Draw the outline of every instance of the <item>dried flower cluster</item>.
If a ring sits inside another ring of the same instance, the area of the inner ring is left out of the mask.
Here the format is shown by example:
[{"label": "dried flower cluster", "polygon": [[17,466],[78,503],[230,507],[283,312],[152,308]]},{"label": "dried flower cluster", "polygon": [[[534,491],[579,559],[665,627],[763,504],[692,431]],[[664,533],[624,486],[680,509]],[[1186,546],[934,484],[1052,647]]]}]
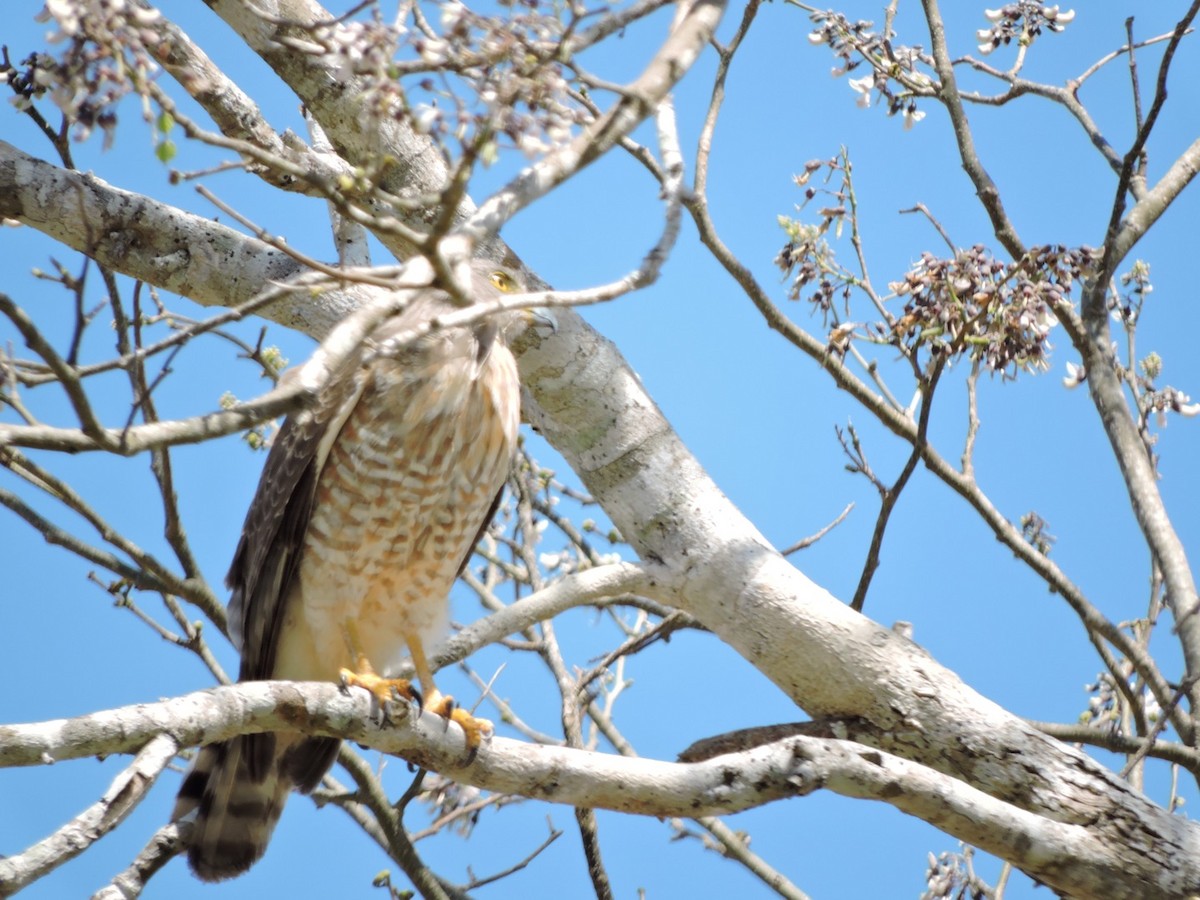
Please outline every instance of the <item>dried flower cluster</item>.
[{"label": "dried flower cluster", "polygon": [[1120,719],[1116,685],[1112,675],[1106,671],[1098,674],[1096,681],[1085,687],[1090,695],[1087,708],[1080,716],[1081,723],[1113,733],[1120,731]]},{"label": "dried flower cluster", "polygon": [[1061,11],[1059,5],[1047,6],[1028,0],[1020,0],[999,8],[985,10],[984,15],[992,24],[989,28],[977,30],[978,50],[985,55],[1004,45],[1008,45],[1015,40],[1022,46],[1029,46],[1045,29],[1058,34],[1076,17],[1074,10]]},{"label": "dried flower cluster", "polygon": [[1129,270],[1120,277],[1121,293],[1109,301],[1114,320],[1129,330],[1136,327],[1143,306],[1153,288],[1150,278],[1150,265],[1142,260],[1137,260]]},{"label": "dried flower cluster", "polygon": [[1038,513],[1031,511],[1020,518],[1020,523],[1023,537],[1037,552],[1044,556],[1048,556],[1057,538],[1047,531],[1047,523]]},{"label": "dried flower cluster", "polygon": [[[1135,371],[1130,359],[1130,369],[1122,371],[1125,379],[1133,388],[1137,401],[1141,428],[1144,438],[1152,443],[1148,427],[1152,417],[1160,427],[1165,426],[1167,412],[1190,417],[1200,414],[1200,403],[1193,403],[1189,395],[1170,385],[1159,388],[1156,383],[1163,373],[1164,361],[1158,353],[1150,352],[1138,362]],[[1121,326],[1130,338],[1130,353],[1132,354],[1133,338],[1145,304],[1153,290],[1150,275],[1150,265],[1139,258],[1117,281],[1117,285],[1109,293],[1108,306],[1114,321]],[[1087,376],[1080,367],[1069,367],[1069,375],[1077,375],[1079,383]]]},{"label": "dried flower cluster", "polygon": [[1143,420],[1147,420],[1150,415],[1154,415],[1160,428],[1166,424],[1166,413],[1171,412],[1190,418],[1200,414],[1200,403],[1194,403],[1187,394],[1169,385],[1163,388],[1149,391],[1139,399],[1139,407]]},{"label": "dried flower cluster", "polygon": [[478,821],[482,808],[480,803],[486,796],[484,792],[473,786],[457,783],[436,773],[428,773],[424,779],[421,798],[430,808],[431,819],[435,821],[448,820],[452,825],[452,830],[463,838],[468,838]]},{"label": "dried flower cluster", "polygon": [[410,118],[415,128],[443,142],[453,139],[473,147],[485,163],[493,159],[501,140],[531,156],[568,141],[574,127],[585,120],[585,113],[570,100],[567,71],[560,59],[562,37],[571,29],[561,8],[542,13],[539,0],[501,3],[501,16],[480,15],[457,1],[443,4],[438,28],[418,15],[412,23],[387,24],[375,19],[314,28],[312,38],[334,58],[341,78],[359,78],[369,116]]},{"label": "dried flower cluster", "polygon": [[[794,184],[804,189],[804,199],[798,208],[803,209],[819,196],[826,204],[818,210],[819,224],[809,225],[782,215],[777,219],[789,239],[773,261],[785,275],[793,275],[788,294],[790,300],[799,300],[806,287],[814,286],[807,300],[822,311],[823,321],[827,324],[836,299],[840,298],[847,309],[853,286],[859,283],[853,274],[837,263],[835,251],[824,238],[828,233],[840,238],[847,221],[853,226],[853,189],[849,156],[844,149],[838,156],[825,160],[809,160],[801,173],[793,177]],[[830,185],[836,177],[840,181],[834,186],[821,187],[810,182],[823,169],[825,185]]]},{"label": "dried flower cluster", "polygon": [[561,145],[570,139],[573,128],[587,120],[585,114],[569,97],[570,84],[560,57],[562,37],[568,29],[557,13],[545,14],[539,11],[539,0],[520,0],[527,11],[504,18],[483,16],[468,9],[460,3],[449,4],[443,18],[450,46],[461,46],[487,60],[487,64],[470,68],[463,73],[473,88],[475,96],[486,113],[487,127],[506,136],[526,155],[531,156]]},{"label": "dried flower cluster", "polygon": [[781,215],[778,221],[788,235],[788,241],[773,261],[786,273],[793,276],[788,293],[789,299],[799,300],[805,288],[814,288],[807,298],[814,307],[821,310],[824,322],[828,325],[828,317],[834,308],[834,301],[840,297],[845,305],[849,301],[853,282],[835,261],[835,254],[824,238],[830,217],[821,225],[808,225]]},{"label": "dried flower cluster", "polygon": [[1073,287],[1096,263],[1096,253],[1091,248],[1037,247],[1016,263],[1005,263],[993,257],[984,247],[978,245],[947,260],[928,253],[902,279],[889,285],[898,296],[907,297],[902,317],[893,325],[877,324],[871,327],[880,339],[904,345],[911,353],[927,344],[939,351],[983,360],[990,370],[1012,378],[1018,369],[1036,371],[1048,368],[1049,333],[1058,323],[1053,308],[1066,300]]},{"label": "dried flower cluster", "polygon": [[[365,112],[364,129],[383,118],[408,118],[416,129],[444,142],[457,141],[488,163],[503,146],[515,147],[531,156],[566,142],[588,114],[570,98],[569,68],[562,62],[562,40],[577,25],[573,13],[558,5],[543,12],[541,0],[501,0],[496,16],[476,14],[456,0],[441,5],[440,22],[430,22],[415,7],[409,19],[388,24],[376,16],[318,24],[289,39],[296,51],[330,58],[339,79],[358,79]],[[161,14],[127,0],[48,0],[41,18],[58,26],[50,40],[67,44],[59,55],[37,54],[25,61],[23,70],[12,69],[2,73],[18,92],[17,104],[26,104],[48,92],[61,111],[75,123],[75,139],[84,139],[99,125],[110,143],[117,121],[116,103],[128,93],[138,91],[157,70],[153,54]]]},{"label": "dried flower cluster", "polygon": [[981,900],[992,895],[989,886],[975,875],[972,863],[974,848],[964,845],[962,853],[943,852],[935,857],[933,853],[929,854],[926,876],[927,890],[920,895],[920,900]]},{"label": "dried flower cluster", "polygon": [[815,11],[809,16],[817,27],[807,37],[811,44],[828,46],[838,61],[830,74],[838,78],[865,63],[871,70],[859,78],[849,80],[850,87],[859,94],[858,105],[868,107],[875,92],[890,116],[902,113],[906,130],[924,117],[924,113],[916,108],[915,96],[932,95],[934,80],[924,69],[932,69],[932,60],[919,45],[909,46],[894,44],[893,35],[873,32],[873,22],[861,21],[852,22],[842,14],[830,11]]},{"label": "dried flower cluster", "polygon": [[[1123,694],[1118,688],[1113,675],[1106,671],[1098,674],[1094,682],[1084,687],[1090,695],[1087,708],[1079,717],[1080,723],[1115,734],[1122,733],[1123,726],[1122,707],[1124,705]],[[1162,710],[1149,690],[1138,686],[1135,680],[1130,682],[1135,696],[1140,693],[1143,716],[1148,723],[1154,723],[1162,717]]]},{"label": "dried flower cluster", "polygon": [[117,120],[115,106],[127,94],[140,89],[157,70],[152,51],[158,40],[155,28],[160,18],[159,12],[125,0],[48,0],[37,20],[55,23],[56,29],[49,36],[49,41],[66,45],[58,57],[43,53],[34,54],[21,62],[25,69],[8,72],[8,78],[17,94],[15,101],[19,108],[25,108],[36,98],[48,93],[54,103],[74,127],[73,136],[78,140],[85,140],[97,126],[105,132],[105,147],[111,145]]}]

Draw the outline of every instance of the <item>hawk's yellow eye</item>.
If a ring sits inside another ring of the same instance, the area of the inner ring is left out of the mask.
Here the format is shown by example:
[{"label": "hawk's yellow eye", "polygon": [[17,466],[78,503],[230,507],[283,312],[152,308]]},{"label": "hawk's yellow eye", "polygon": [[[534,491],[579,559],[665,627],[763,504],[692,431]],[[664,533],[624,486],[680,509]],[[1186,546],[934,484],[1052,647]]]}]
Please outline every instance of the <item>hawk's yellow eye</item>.
[{"label": "hawk's yellow eye", "polygon": [[490,275],[490,280],[496,288],[505,293],[510,293],[516,290],[516,283],[512,277],[502,270],[495,270]]}]

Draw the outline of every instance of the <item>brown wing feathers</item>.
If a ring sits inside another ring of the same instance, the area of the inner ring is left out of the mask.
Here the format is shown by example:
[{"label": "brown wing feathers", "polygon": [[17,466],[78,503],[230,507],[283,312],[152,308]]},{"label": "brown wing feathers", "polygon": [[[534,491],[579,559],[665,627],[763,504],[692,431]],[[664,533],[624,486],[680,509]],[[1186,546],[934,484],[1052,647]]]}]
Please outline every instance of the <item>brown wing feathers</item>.
[{"label": "brown wing feathers", "polygon": [[[320,448],[329,446],[330,428],[338,429],[361,392],[362,379],[355,374],[359,358],[337,374],[314,408],[287,419],[273,445],[257,492],[249,510],[226,582],[231,589],[228,628],[242,656],[239,680],[254,680],[272,678],[278,640],[288,594],[297,576],[305,532],[310,519],[321,465]],[[263,854],[290,790],[312,791],[336,759],[340,740],[263,733],[247,735],[201,749],[193,768],[183,782],[172,818],[176,821],[194,811],[196,815],[188,856],[190,867],[201,880],[217,881],[243,873]]]}]

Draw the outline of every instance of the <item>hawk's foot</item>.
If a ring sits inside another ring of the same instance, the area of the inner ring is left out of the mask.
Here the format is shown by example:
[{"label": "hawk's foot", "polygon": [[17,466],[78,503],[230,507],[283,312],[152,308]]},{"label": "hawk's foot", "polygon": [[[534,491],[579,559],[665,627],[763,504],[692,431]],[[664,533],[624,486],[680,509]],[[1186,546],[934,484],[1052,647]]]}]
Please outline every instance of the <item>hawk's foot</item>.
[{"label": "hawk's foot", "polygon": [[467,747],[467,754],[464,764],[468,765],[473,762],[479,748],[484,740],[491,737],[494,732],[494,724],[489,720],[473,716],[466,710],[456,704],[452,696],[444,695],[435,690],[428,699],[425,708],[449,721],[457,723],[463,730]]},{"label": "hawk's foot", "polygon": [[377,701],[383,724],[389,724],[391,720],[388,712],[392,702],[398,698],[416,702],[419,708],[423,705],[420,691],[409,680],[400,678],[393,679],[380,676],[371,671],[357,672],[344,668],[339,671],[339,680],[343,690],[353,686],[362,687],[371,693]]}]

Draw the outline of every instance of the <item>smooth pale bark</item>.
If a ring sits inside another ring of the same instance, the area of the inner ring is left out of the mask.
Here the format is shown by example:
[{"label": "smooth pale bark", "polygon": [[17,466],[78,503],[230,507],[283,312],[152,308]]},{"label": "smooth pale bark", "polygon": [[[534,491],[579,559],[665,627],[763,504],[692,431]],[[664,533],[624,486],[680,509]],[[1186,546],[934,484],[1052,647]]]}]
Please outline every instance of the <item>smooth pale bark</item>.
[{"label": "smooth pale bark", "polygon": [[[1090,758],[1033,730],[1016,717],[974,692],[915,644],[853,612],[786,562],[717,488],[679,440],[613,345],[565,310],[557,334],[534,341],[520,357],[528,418],[562,453],[643,559],[669,571],[676,602],[738,651],[809,714],[843,719],[847,737],[884,750],[892,802],[959,837],[996,850],[1066,896],[1191,897],[1200,881],[1200,832],[1194,824],[1170,815]],[[207,304],[233,303],[298,270],[292,261],[258,241],[134,195],[122,195],[96,179],[46,168],[0,145],[0,213],[32,225],[116,269]],[[312,106],[331,141],[349,157],[378,150],[378,134],[366,141],[353,117],[339,114],[335,87],[311,58],[292,53],[284,60],[260,23],[247,23],[238,30]],[[404,135],[385,137],[387,150],[401,159],[404,184],[416,193],[436,189],[444,177],[428,144]],[[321,335],[355,302],[349,294],[341,310],[299,295],[265,311],[264,316]],[[852,777],[828,761],[812,771],[841,773],[835,788],[855,796],[875,796],[863,771]],[[796,758],[791,776],[802,779],[821,749],[818,741]],[[526,781],[522,792],[547,797],[543,783]],[[635,762],[613,759],[614,772],[634,770]],[[231,17],[246,6],[213,1]],[[895,756],[921,764],[907,769],[892,762]],[[583,803],[578,794],[553,799]],[[957,786],[979,793],[956,795]]]},{"label": "smooth pale bark", "polygon": [[[431,714],[416,715],[415,706],[395,706],[390,724],[379,726],[369,693],[343,690],[329,683],[253,682],[75,718],[0,728],[0,766],[29,765],[163,745],[144,766],[134,763],[100,802],[45,842],[10,860],[0,860],[0,886],[25,884],[58,859],[70,858],[99,836],[105,820],[124,814],[136,799],[125,786],[135,778],[139,797],[179,744],[207,743],[240,733],[293,729],[345,738],[496,792],[519,793],[542,800],[643,815],[696,817],[726,814],[824,789],[851,797],[881,801],[963,837],[975,845],[1071,887],[1067,895],[1105,897],[1166,896],[1185,888],[1181,875],[1172,888],[1125,885],[1102,835],[1082,825],[1064,823],[1018,809],[951,776],[848,740],[795,736],[695,763],[672,763],[494,738],[468,764],[461,732]],[[1170,854],[1189,851],[1164,837],[1164,844],[1142,849],[1161,862]]]}]

